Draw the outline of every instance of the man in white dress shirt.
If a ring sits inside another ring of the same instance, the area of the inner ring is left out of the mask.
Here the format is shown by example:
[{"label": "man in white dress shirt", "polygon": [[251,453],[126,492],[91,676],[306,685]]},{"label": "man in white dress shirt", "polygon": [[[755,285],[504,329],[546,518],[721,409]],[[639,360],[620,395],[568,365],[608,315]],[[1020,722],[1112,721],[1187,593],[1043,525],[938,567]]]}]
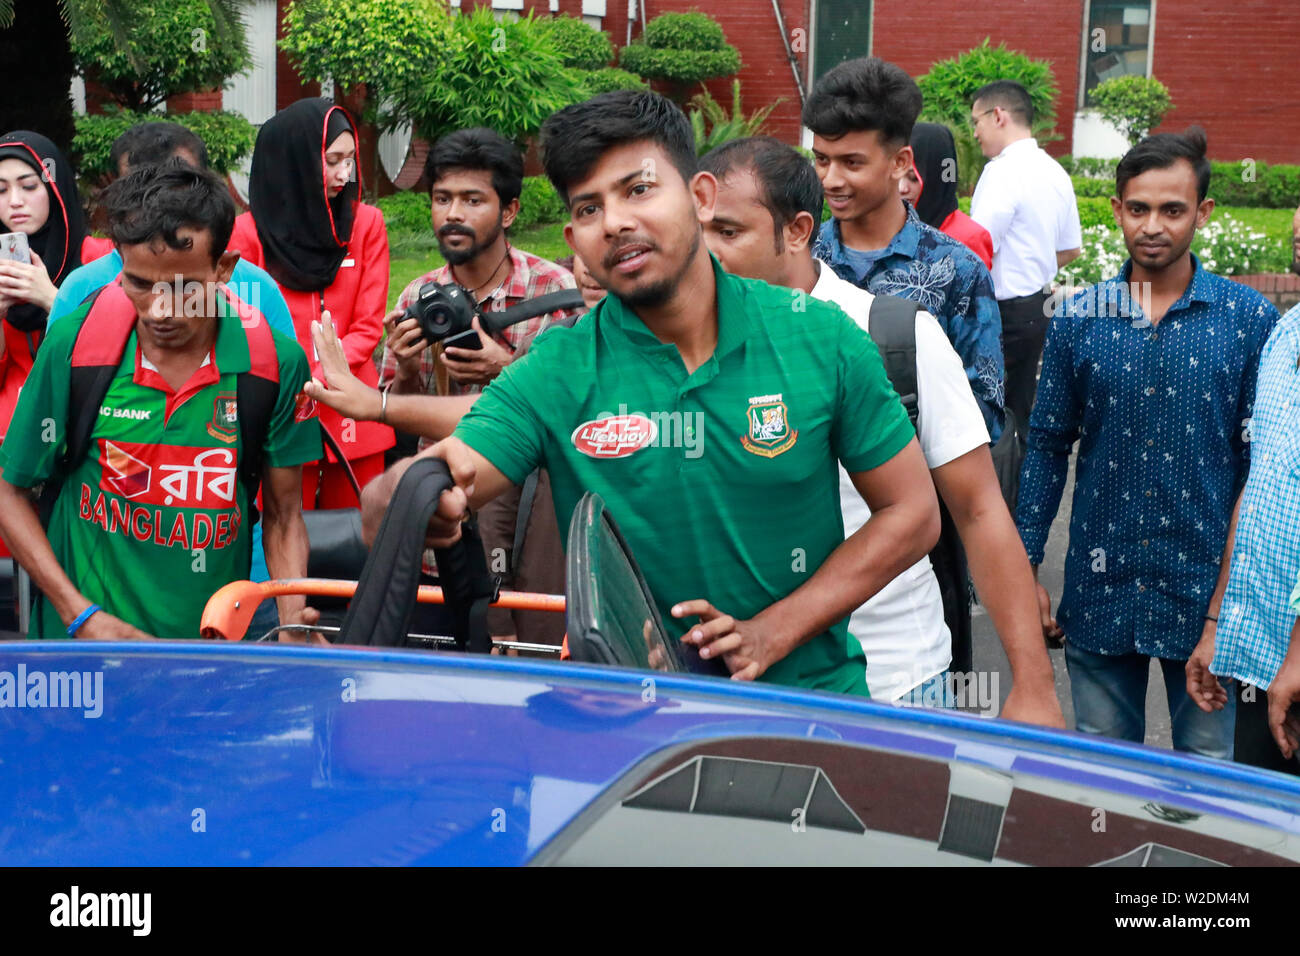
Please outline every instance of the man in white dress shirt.
[{"label": "man in white dress shirt", "polygon": [[[989,435],[960,358],[934,316],[916,311],[917,433],[938,491],[951,512],[970,558],[971,574],[998,631],[1012,667],[1013,687],[1001,713],[1006,718],[1059,727],[1065,726],[1054,688],[1051,664],[1043,644],[1028,560],[1000,491],[989,452]],[[799,319],[798,299],[805,295],[835,303],[866,330],[874,295],[841,278],[810,254],[823,200],[822,188],[812,165],[792,148],[767,136],[726,143],[703,157],[700,167],[719,179],[713,220],[705,226],[706,242],[728,272],[791,288],[793,322]],[[951,705],[950,644],[939,587],[928,558],[921,559],[850,616],[850,631],[861,643],[868,660],[867,679],[872,697],[881,701]],[[842,468],[840,486],[846,534],[857,530],[871,515]]]},{"label": "man in white dress shirt", "polygon": [[1015,416],[1016,430],[1024,437],[1036,391],[1038,365],[1051,315],[1047,303],[1056,271],[1081,253],[1081,231],[1077,205],[1069,176],[1061,165],[1038,146],[1031,132],[1035,112],[1027,90],[1015,81],[998,80],[975,92],[971,114],[972,129],[984,155],[990,158],[981,175],[972,199],[970,216],[991,234],[994,251],[992,278],[1002,317],[1005,366],[1005,408]]}]

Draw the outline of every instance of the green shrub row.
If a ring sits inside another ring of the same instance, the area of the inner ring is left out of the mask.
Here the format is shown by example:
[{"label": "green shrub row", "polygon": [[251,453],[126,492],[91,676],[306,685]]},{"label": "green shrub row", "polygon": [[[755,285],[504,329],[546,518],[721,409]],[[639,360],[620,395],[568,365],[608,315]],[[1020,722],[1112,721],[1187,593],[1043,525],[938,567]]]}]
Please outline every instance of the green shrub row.
[{"label": "green shrub row", "polygon": [[[1294,209],[1300,206],[1300,165],[1272,164],[1247,159],[1236,161],[1212,161],[1210,194],[1220,205],[1281,209]],[[1117,160],[1063,156],[1059,161],[1071,175],[1077,197],[1113,195]]]},{"label": "green shrub row", "polygon": [[186,127],[199,136],[205,143],[211,168],[223,175],[237,169],[242,159],[251,153],[256,137],[256,128],[242,114],[226,111],[196,111],[178,114],[138,113],[118,109],[110,106],[104,114],[76,116],[76,132],[72,145],[78,172],[84,188],[94,184],[106,176],[117,173],[110,166],[110,154],[113,141],[130,127],[141,122],[170,121]]},{"label": "green shrub row", "polygon": [[[428,236],[431,232],[431,202],[428,192],[407,190],[380,198],[376,204],[383,214],[391,242],[411,237]],[[544,175],[524,178],[520,201],[520,209],[513,228],[525,228],[535,225],[562,222],[567,218],[567,210],[549,180]]]}]

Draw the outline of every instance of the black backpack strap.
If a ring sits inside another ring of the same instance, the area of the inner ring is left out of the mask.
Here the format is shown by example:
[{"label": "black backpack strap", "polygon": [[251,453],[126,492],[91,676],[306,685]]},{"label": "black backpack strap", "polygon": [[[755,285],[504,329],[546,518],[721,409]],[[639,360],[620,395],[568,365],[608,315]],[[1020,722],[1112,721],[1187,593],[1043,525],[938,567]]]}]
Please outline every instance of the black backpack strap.
[{"label": "black backpack strap", "polygon": [[248,372],[238,374],[236,399],[241,435],[239,478],[245,489],[249,513],[249,525],[255,524],[259,517],[256,504],[256,498],[261,485],[264,457],[264,448],[269,429],[270,420],[279,396],[279,383]]},{"label": "black backpack strap", "polygon": [[889,381],[899,396],[915,430],[919,417],[918,386],[916,363],[916,317],[919,307],[915,301],[894,296],[876,294],[869,313],[869,334],[880,352]]}]

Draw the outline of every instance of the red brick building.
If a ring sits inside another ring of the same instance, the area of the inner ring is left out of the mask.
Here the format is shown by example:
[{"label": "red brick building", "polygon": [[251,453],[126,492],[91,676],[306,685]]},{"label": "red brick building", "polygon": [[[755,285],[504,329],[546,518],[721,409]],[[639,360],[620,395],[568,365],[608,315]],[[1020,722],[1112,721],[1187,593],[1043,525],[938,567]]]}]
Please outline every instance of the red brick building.
[{"label": "red brick building", "polygon": [[[530,10],[576,15],[608,33],[619,47],[640,35],[644,22],[666,12],[702,9],[717,19],[741,54],[743,107],[748,111],[781,100],[770,121],[774,134],[795,143],[804,135],[799,120],[801,94],[828,68],[849,57],[874,54],[899,64],[915,77],[924,74],[936,60],[952,57],[979,44],[984,38],[1051,62],[1059,89],[1056,152],[1115,157],[1126,147],[1122,138],[1087,110],[1087,93],[1099,80],[1128,73],[1156,76],[1170,88],[1175,108],[1162,128],[1179,129],[1195,121],[1206,128],[1214,158],[1300,163],[1300,73],[1292,58],[1300,54],[1300,23],[1295,0],[1237,0],[1228,12],[1206,12],[1206,5],[1177,0],[917,0],[734,0],[708,4],[698,0],[455,0],[453,7],[492,6],[500,12]],[[224,92],[224,103],[258,123],[301,96],[319,92],[313,83],[304,88],[275,44],[286,0],[254,0],[248,12],[256,68]],[[401,181],[411,176],[398,177],[408,148],[404,138],[386,136],[380,147],[384,168]],[[710,83],[715,98],[730,103],[730,79]],[[194,106],[208,107],[215,94],[196,96]]]}]

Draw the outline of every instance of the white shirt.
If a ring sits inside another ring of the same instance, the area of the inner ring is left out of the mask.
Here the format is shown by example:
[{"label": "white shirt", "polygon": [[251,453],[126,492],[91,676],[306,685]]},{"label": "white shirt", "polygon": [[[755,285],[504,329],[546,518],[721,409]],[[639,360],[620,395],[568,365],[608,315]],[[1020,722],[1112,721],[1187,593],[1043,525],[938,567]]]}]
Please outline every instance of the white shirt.
[{"label": "white shirt", "polygon": [[1009,144],[984,167],[972,198],[970,216],[991,234],[994,252],[992,275],[996,298],[1000,300],[1028,295],[1046,288],[1058,271],[1055,252],[1081,248],[1081,227],[1072,184],[1066,171],[1030,137]]},{"label": "white shirt", "polygon": [[[951,660],[951,637],[943,619],[943,604],[938,584],[927,555],[898,576],[850,616],[849,631],[860,643],[867,658],[867,682],[872,697],[884,701],[895,700],[926,680],[946,670]],[[989,434],[960,358],[935,318],[920,309],[916,316],[918,438],[929,467],[934,469],[990,441]],[[862,328],[867,331],[873,295],[838,277],[828,266],[822,265],[812,297],[837,304]],[[841,464],[840,493],[846,536],[859,530],[872,514]]]}]

